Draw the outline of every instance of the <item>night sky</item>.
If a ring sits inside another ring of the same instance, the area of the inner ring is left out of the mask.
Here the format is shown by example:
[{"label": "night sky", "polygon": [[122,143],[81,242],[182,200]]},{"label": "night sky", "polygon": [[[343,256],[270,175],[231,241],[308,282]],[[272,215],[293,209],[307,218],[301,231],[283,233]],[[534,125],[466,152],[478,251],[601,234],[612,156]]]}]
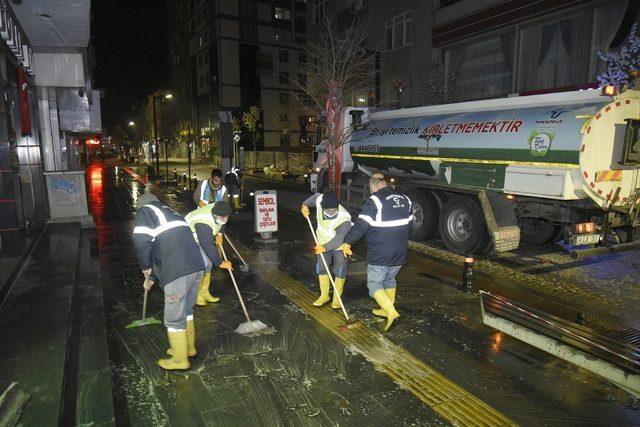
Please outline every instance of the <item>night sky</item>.
[{"label": "night sky", "polygon": [[92,40],[95,48],[96,64],[93,74],[96,88],[106,90],[106,98],[102,98],[102,120],[107,136],[117,125],[126,125],[133,117],[132,106],[141,104],[148,94],[157,89],[167,87],[169,82],[168,57],[168,44],[165,0],[100,0],[92,2],[93,15],[92,30]]}]

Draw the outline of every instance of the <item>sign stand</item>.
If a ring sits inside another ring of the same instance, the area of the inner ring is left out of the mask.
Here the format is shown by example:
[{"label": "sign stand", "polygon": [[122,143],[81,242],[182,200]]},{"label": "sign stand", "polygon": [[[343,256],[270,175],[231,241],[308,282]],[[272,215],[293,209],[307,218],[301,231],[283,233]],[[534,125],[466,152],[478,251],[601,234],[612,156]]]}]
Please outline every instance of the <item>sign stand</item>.
[{"label": "sign stand", "polygon": [[259,233],[259,237],[255,239],[257,241],[267,243],[277,242],[277,239],[272,237],[272,233],[278,231],[278,226],[277,193],[275,190],[258,190],[254,192],[254,211],[255,219],[254,223],[256,233]]}]

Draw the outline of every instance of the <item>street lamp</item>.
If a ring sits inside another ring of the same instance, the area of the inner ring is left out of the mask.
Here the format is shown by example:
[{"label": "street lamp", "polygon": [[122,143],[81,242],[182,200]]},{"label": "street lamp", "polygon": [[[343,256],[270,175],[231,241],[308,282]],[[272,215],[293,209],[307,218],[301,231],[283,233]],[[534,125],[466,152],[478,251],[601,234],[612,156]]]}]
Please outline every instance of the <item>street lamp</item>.
[{"label": "street lamp", "polygon": [[128,125],[131,127],[134,127],[135,126],[135,122],[133,121],[129,121]]},{"label": "street lamp", "polygon": [[[174,97],[171,93],[168,93],[163,96],[159,96],[153,95],[153,111],[154,131],[154,135],[156,151],[156,174],[159,175],[159,143],[157,126],[156,103],[157,100],[164,102],[165,99],[170,100]],[[165,144],[165,166],[166,178],[168,181],[168,150]]]}]

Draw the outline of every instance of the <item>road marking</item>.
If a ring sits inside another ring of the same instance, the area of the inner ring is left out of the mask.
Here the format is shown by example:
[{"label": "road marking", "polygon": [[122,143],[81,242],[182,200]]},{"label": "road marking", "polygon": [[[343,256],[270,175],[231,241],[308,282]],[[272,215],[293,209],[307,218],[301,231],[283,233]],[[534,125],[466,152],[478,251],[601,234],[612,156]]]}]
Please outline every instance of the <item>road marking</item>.
[{"label": "road marking", "polygon": [[360,354],[397,383],[401,387],[409,391],[445,420],[453,425],[476,426],[517,426],[515,422],[448,379],[404,349],[394,344],[380,333],[360,323],[349,329],[339,328],[345,324],[343,316],[328,306],[317,308],[312,305],[317,296],[299,282],[279,269],[279,264],[263,261],[240,242],[236,241],[236,246],[258,276],[277,289],[311,317],[332,333],[351,350]]},{"label": "road marking", "polygon": [[339,328],[345,323],[342,315],[328,307],[316,308],[311,305],[317,296],[295,279],[280,270],[278,264],[265,262],[241,244],[236,243],[253,270],[258,276],[277,289],[310,316],[346,344],[349,349],[362,355],[403,388],[409,391],[444,419],[454,425],[477,426],[500,426],[517,425],[510,419],[448,379],[404,349],[394,344],[380,333],[360,322],[349,329]]}]

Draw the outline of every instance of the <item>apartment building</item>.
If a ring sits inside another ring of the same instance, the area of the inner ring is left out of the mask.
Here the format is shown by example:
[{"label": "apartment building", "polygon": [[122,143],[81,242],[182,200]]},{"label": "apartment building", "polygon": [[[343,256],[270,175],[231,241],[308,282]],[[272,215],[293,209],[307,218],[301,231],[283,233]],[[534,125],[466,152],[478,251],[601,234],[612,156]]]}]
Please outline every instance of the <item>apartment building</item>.
[{"label": "apartment building", "polygon": [[285,114],[290,122],[289,144],[298,145],[301,139],[301,123],[306,123],[303,106],[298,105],[299,95],[306,78],[299,65],[306,62],[303,47],[307,39],[307,0],[168,0],[170,45],[171,89],[175,94],[176,109],[179,116],[174,133],[183,137],[197,135],[201,150],[207,143],[211,147],[218,146],[220,111],[231,111],[238,117],[251,106],[256,105],[263,109],[260,146],[280,146],[286,144],[281,117]]}]

